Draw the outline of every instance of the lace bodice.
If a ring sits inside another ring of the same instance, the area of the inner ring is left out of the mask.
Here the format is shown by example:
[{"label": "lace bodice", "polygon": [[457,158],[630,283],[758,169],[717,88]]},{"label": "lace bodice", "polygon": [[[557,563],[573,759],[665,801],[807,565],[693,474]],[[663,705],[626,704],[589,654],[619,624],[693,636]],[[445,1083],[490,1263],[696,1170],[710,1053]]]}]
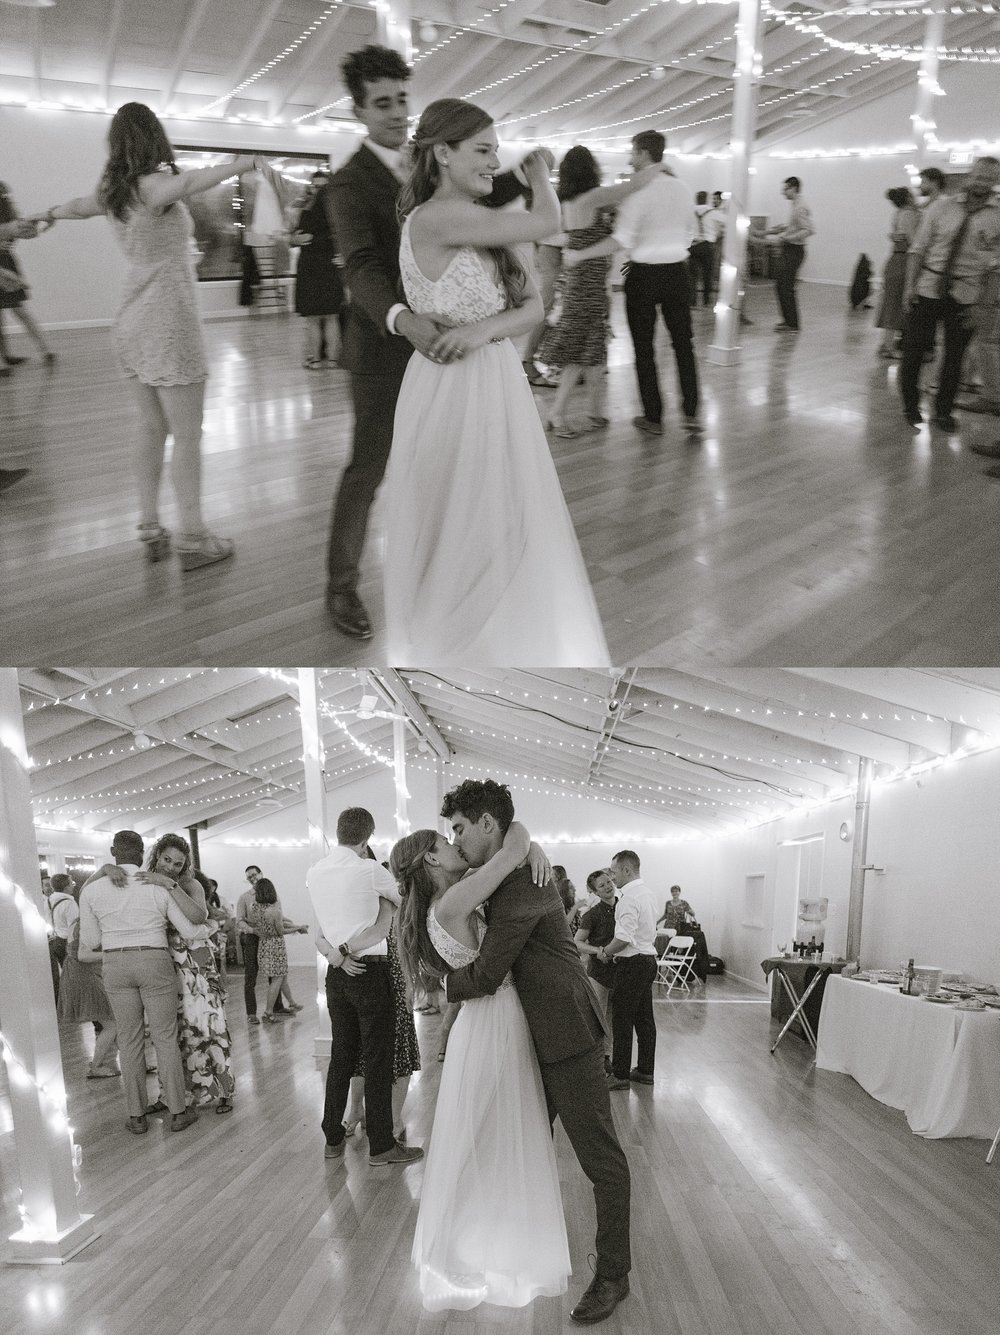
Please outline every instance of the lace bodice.
[{"label": "lace bodice", "polygon": [[474,247],[466,246],[457,251],[440,278],[433,281],[426,277],[417,265],[410,240],[411,213],[404,221],[401,234],[400,257],[400,270],[408,305],[417,313],[441,313],[458,324],[469,324],[502,313],[506,307],[506,294],[490,273]]},{"label": "lace bodice", "polygon": [[[485,920],[478,912],[475,916],[477,933],[479,945],[474,949],[457,940],[440,925],[432,905],[428,910],[427,923],[428,933],[431,943],[440,956],[451,969],[462,968],[474,962],[478,955],[486,930]],[[512,977],[508,972],[500,987],[513,986]]]}]

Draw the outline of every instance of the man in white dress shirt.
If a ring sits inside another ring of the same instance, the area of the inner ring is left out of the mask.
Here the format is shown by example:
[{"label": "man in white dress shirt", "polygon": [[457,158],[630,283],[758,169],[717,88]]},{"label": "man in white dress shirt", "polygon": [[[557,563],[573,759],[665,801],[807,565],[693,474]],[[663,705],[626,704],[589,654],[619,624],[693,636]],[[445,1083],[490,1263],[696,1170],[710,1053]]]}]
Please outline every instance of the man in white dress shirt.
[{"label": "man in white dress shirt", "polygon": [[74,883],[71,877],[65,874],[56,874],[49,878],[43,878],[42,891],[47,899],[54,934],[49,939],[50,964],[56,1001],[58,1005],[61,970],[66,958],[67,946],[79,916],[79,912],[74,894]]},{"label": "man in white dress shirt", "polygon": [[[622,850],[612,860],[611,874],[621,893],[615,909],[615,937],[595,956],[599,961],[614,961],[611,992],[613,1047],[611,1074],[607,1077],[609,1090],[629,1089],[631,1082],[653,1085],[656,1036],[652,999],[652,988],[656,977],[655,926],[657,911],[654,893],[640,878],[640,859],[634,851]],[[634,1030],[638,1044],[637,1065],[630,1070]]]},{"label": "man in white dress shirt", "polygon": [[392,914],[381,910],[384,900],[396,907],[401,902],[395,879],[365,852],[375,829],[374,819],[368,811],[359,807],[342,810],[337,823],[337,847],[308,870],[306,883],[323,937],[335,947],[339,960],[327,969],[326,990],[332,1037],[322,1125],[326,1142],[325,1158],[342,1158],[346,1144],[343,1122],[351,1082],[361,1053],[365,1062],[365,1103],[370,1165],[376,1166],[413,1162],[423,1157],[423,1149],[398,1144],[393,1135],[392,1100],[395,1012],[386,941]]},{"label": "man in white dress shirt", "polygon": [[[645,434],[662,435],[662,402],[654,346],[657,311],[661,314],[673,346],[686,430],[698,430],[699,384],[692,342],[690,303],[689,247],[694,239],[694,208],[692,192],[674,176],[665,172],[620,205],[614,233],[615,242],[630,256],[625,281],[626,314],[635,351],[635,366],[643,413],[632,421]],[[666,140],[658,131],[643,131],[632,139],[631,166],[636,171],[662,161]]]}]

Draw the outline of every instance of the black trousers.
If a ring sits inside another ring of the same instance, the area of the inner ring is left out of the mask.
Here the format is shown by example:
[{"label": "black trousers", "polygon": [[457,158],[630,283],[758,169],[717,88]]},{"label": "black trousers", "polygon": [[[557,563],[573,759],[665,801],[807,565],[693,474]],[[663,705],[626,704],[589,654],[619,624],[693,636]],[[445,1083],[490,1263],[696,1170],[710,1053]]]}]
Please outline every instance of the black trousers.
[{"label": "black trousers", "polygon": [[626,315],[635,353],[635,367],[644,416],[651,422],[661,422],[662,402],[654,348],[654,340],[657,312],[661,314],[672,342],[684,415],[691,417],[697,412],[699,397],[697,370],[693,351],[690,309],[690,279],[687,263],[649,265],[632,262],[625,280]]},{"label": "black trousers", "polygon": [[615,1130],[603,1062],[603,1043],[602,1039],[590,1050],[561,1062],[539,1064],[551,1123],[558,1115],[580,1165],[593,1186],[597,1221],[596,1244],[596,1273],[603,1277],[616,1279],[626,1275],[631,1267],[630,1240],[630,1170]]},{"label": "black trousers", "polygon": [[328,1144],[337,1145],[344,1139],[343,1119],[349,1095],[350,1082],[362,1052],[365,1060],[365,1111],[370,1153],[375,1156],[393,1148],[391,1093],[393,1081],[394,1033],[394,1003],[387,957],[367,957],[365,973],[353,977],[338,969],[329,969],[326,978],[326,993],[332,1033],[331,1058],[328,1070],[322,1127]]},{"label": "black trousers", "polygon": [[960,304],[950,297],[940,299],[917,296],[904,316],[902,335],[902,355],[899,376],[899,385],[904,408],[909,413],[919,412],[919,381],[924,352],[933,350],[938,324],[943,324],[943,353],[934,405],[935,416],[950,416],[960,384],[964,354],[973,335],[973,307]]},{"label": "black trousers", "polygon": [[370,508],[386,469],[392,440],[395,409],[405,367],[391,373],[375,374],[351,373],[351,385],[355,419],[352,458],[341,478],[333,508],[328,550],[328,591],[351,592],[356,591]]},{"label": "black trousers", "polygon": [[256,985],[258,974],[258,961],[259,939],[257,935],[245,931],[241,936],[241,942],[244,967],[244,995],[246,1012],[247,1016],[256,1016],[257,1011]]},{"label": "black trousers", "polygon": [[654,955],[638,955],[623,958],[620,954],[614,962],[612,994],[613,1072],[618,1079],[629,1079],[634,1032],[637,1038],[638,1050],[636,1066],[640,1072],[650,1075],[654,1073],[656,1033],[652,999],[652,990],[657,970],[657,961]]},{"label": "black trousers", "polygon": [[48,939],[51,973],[56,1003],[58,1004],[61,969],[66,957],[67,949],[67,942],[63,937],[55,936]]},{"label": "black trousers", "polygon": [[702,240],[694,243],[690,249],[689,268],[691,283],[691,303],[697,305],[698,281],[700,277],[702,290],[702,304],[706,306],[710,304],[713,292],[715,268],[715,249],[712,241]]},{"label": "black trousers", "polygon": [[783,322],[792,328],[798,329],[800,325],[796,293],[797,275],[805,257],[805,246],[782,241],[775,283],[777,298]]}]

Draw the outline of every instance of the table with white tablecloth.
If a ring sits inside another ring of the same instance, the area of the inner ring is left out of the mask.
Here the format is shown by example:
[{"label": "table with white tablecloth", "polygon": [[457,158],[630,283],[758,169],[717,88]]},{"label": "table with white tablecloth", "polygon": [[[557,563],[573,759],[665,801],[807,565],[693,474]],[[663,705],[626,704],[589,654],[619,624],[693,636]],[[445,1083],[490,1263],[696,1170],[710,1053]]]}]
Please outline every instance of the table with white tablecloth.
[{"label": "table with white tablecloth", "polygon": [[1000,1010],[965,1011],[898,992],[898,988],[835,976],[828,978],[818,1034],[817,1068],[851,1075],[873,1098],[903,1111],[913,1132],[929,1138],[976,1137],[992,1139],[1000,1124]]}]

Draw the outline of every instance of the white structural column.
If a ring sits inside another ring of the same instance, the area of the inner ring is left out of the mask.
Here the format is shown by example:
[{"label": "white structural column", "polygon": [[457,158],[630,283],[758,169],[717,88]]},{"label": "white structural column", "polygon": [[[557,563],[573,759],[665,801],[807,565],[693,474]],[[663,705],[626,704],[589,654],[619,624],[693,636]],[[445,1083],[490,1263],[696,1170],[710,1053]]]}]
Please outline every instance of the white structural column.
[{"label": "white structural column", "polygon": [[406,721],[401,717],[394,717],[393,722],[394,771],[396,802],[395,818],[397,839],[411,832],[408,816],[408,804],[409,796],[406,780]]},{"label": "white structural column", "polygon": [[917,145],[917,161],[920,166],[926,165],[927,157],[936,142],[936,130],[935,99],[943,94],[938,81],[939,67],[939,48],[943,44],[945,20],[945,14],[939,11],[926,16],[923,53],[918,72],[917,99],[916,109],[911,118]]},{"label": "white structural column", "polygon": [[846,956],[848,960],[858,961],[860,953],[864,895],[867,866],[867,846],[871,790],[874,771],[874,761],[867,757],[860,757],[859,764],[851,870],[850,893],[848,913]]},{"label": "white structural column", "polygon": [[731,155],[730,190],[716,307],[715,337],[707,352],[708,361],[720,365],[734,364],[739,358],[738,332],[749,227],[749,177],[755,121],[756,82],[759,75],[759,40],[761,21],[761,0],[740,0],[737,22],[733,112],[731,126]]},{"label": "white structural column", "polygon": [[[325,760],[319,704],[318,674],[314,669],[299,668],[298,675],[300,722],[302,736],[310,865],[324,857],[329,849],[325,831],[326,811],[324,776]],[[326,1006],[325,981],[327,963],[317,950],[317,1027],[314,1039],[314,1056],[317,1066],[323,1066],[330,1059],[330,1032]]]},{"label": "white structural column", "polygon": [[412,61],[413,55],[411,36],[411,8],[409,0],[375,0],[376,22],[376,43],[399,51],[408,62]]},{"label": "white structural column", "polygon": [[39,864],[32,816],[28,764],[16,670],[0,667],[0,1015],[3,1027],[2,1049],[9,1083],[15,1149],[20,1182],[22,1227],[11,1236],[8,1260],[26,1263],[66,1261],[98,1236],[92,1216],[79,1213],[75,1172],[78,1155],[69,1124],[48,951],[47,920],[41,908]]}]

